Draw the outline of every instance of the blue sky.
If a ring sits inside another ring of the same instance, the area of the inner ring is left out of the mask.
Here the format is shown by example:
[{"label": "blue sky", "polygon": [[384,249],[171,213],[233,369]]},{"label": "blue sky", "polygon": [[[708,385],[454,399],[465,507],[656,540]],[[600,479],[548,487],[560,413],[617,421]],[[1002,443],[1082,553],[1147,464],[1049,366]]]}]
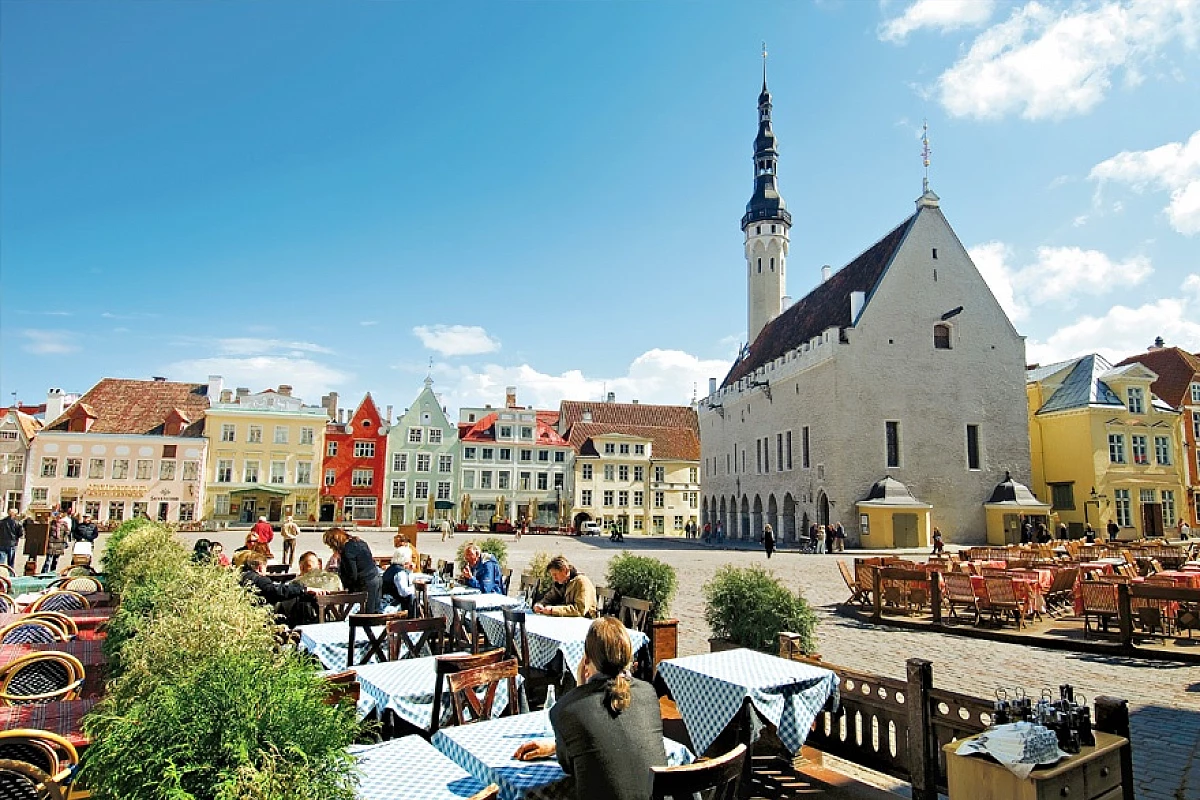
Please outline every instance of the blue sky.
[{"label": "blue sky", "polygon": [[745,333],[745,291],[739,220],[750,193],[761,41],[766,40],[781,156],[779,184],[793,214],[788,293],[799,298],[817,283],[822,263],[841,267],[910,213],[921,186],[920,124],[928,118],[933,152],[931,183],[949,220],[1027,339],[1030,362],[1096,351],[1118,358],[1148,346],[1155,336],[1200,351],[1200,4],[1193,0],[1016,3],[944,0],[725,3],[97,2],[3,2],[0,14],[0,399],[36,401],[51,385],[82,392],[104,375],[202,381],[211,373],[255,390],[287,382],[312,403],[332,388],[352,405],[365,390],[401,409],[416,395],[429,365],[448,406],[503,401],[503,386],[516,384],[520,401],[546,407],[615,390],[620,400],[683,403],[725,371]]}]

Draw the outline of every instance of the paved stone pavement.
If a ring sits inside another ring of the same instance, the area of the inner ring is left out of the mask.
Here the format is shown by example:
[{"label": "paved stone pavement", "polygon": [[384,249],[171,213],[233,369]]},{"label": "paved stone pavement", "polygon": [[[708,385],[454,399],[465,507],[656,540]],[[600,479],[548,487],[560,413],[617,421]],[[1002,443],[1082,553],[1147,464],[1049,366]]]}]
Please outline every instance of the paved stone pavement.
[{"label": "paved stone pavement", "polygon": [[[621,548],[658,557],[675,566],[681,583],[670,613],[679,619],[680,655],[707,652],[709,633],[703,619],[702,585],[721,564],[766,564],[790,585],[801,589],[820,617],[819,648],[823,658],[839,665],[904,679],[906,658],[919,657],[932,661],[936,686],[989,698],[997,686],[1021,686],[1036,697],[1042,688],[1070,682],[1089,699],[1104,693],[1130,701],[1137,796],[1140,800],[1200,800],[1200,666],[1170,662],[1115,658],[1042,649],[929,632],[870,626],[834,613],[837,605],[848,596],[833,557],[778,552],[768,561],[761,550],[708,548],[696,541],[629,536],[624,545],[610,543],[606,537],[576,538],[527,535],[517,542],[508,534],[509,564],[518,573],[536,551],[562,552],[582,571],[602,585],[607,560]],[[454,551],[469,535],[459,533],[454,540],[442,543],[434,536],[420,538],[419,550],[436,558],[453,557]],[[360,532],[379,556],[391,551],[391,532]],[[316,533],[303,533],[298,553],[311,548],[323,556],[327,554]],[[219,537],[231,553],[245,533],[229,531]]]}]

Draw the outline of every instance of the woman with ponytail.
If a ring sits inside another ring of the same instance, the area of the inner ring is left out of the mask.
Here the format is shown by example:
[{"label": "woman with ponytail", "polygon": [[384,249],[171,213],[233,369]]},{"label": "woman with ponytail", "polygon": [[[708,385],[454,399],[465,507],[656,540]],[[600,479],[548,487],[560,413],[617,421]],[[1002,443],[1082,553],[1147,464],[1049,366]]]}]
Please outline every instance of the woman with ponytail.
[{"label": "woman with ponytail", "polygon": [[592,623],[585,641],[585,655],[579,669],[578,686],[563,696],[550,712],[550,721],[555,733],[555,742],[526,742],[515,752],[514,759],[531,760],[556,756],[565,773],[573,776],[576,800],[649,800],[651,784],[650,767],[667,765],[658,698],[652,685],[631,677],[632,648],[627,632],[615,617],[601,617]]}]

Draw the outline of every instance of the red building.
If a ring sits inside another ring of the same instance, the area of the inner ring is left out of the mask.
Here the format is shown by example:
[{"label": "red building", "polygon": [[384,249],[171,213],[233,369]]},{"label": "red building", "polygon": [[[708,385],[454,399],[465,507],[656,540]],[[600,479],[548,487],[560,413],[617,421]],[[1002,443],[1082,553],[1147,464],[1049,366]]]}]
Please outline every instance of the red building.
[{"label": "red building", "polygon": [[319,521],[324,522],[352,522],[367,527],[383,526],[382,505],[386,458],[387,428],[369,392],[348,420],[338,420],[327,423],[322,475],[323,482],[319,507]]}]

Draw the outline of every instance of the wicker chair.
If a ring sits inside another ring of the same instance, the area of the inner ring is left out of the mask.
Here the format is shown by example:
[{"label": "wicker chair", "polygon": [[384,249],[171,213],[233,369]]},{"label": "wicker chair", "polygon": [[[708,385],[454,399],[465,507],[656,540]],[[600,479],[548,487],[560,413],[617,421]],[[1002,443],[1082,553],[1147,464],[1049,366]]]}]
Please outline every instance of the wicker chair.
[{"label": "wicker chair", "polygon": [[18,613],[19,607],[14,597],[6,592],[0,592],[0,613]]},{"label": "wicker chair", "polygon": [[[0,732],[0,760],[25,764],[38,770],[51,781],[60,784],[68,781],[79,762],[79,757],[75,747],[64,737],[48,731],[25,729],[15,729]],[[11,797],[0,788],[0,797]],[[45,796],[55,797],[54,793]]]},{"label": "wicker chair", "polygon": [[26,615],[21,621],[36,621],[50,624],[62,632],[64,640],[75,638],[79,633],[78,625],[74,619],[60,612],[52,611],[38,611]]},{"label": "wicker chair", "polygon": [[10,594],[12,590],[11,579],[5,575],[0,575],[0,593],[5,594]]},{"label": "wicker chair", "polygon": [[44,620],[32,620],[26,617],[13,622],[0,629],[0,644],[47,644],[67,640],[62,630],[53,624]]},{"label": "wicker chair", "polygon": [[48,611],[63,611],[82,610],[90,608],[90,604],[87,599],[77,592],[64,590],[53,590],[41,596],[28,607],[31,612],[43,610]]},{"label": "wicker chair", "polygon": [[66,795],[62,786],[52,775],[24,761],[0,759],[0,796],[8,800],[65,800]]},{"label": "wicker chair", "polygon": [[1018,596],[1015,588],[1013,579],[1009,577],[985,577],[985,583],[988,599],[988,606],[993,620],[997,620],[1002,615],[1012,614],[1017,622],[1019,630],[1023,628],[1025,613],[1024,603]]},{"label": "wicker chair", "polygon": [[40,651],[21,656],[0,669],[0,705],[10,706],[36,704],[77,699],[84,682],[85,675],[83,666],[77,658],[65,653],[50,651]]},{"label": "wicker chair", "polygon": [[1084,581],[1080,586],[1085,627],[1084,632],[1085,640],[1092,631],[1092,621],[1094,617],[1099,629],[1107,632],[1109,622],[1117,618],[1118,614],[1118,591],[1117,584],[1104,581]]},{"label": "wicker chair", "polygon": [[69,576],[54,582],[53,588],[85,594],[91,593],[102,592],[104,587],[97,578],[89,576]]},{"label": "wicker chair", "polygon": [[974,613],[974,624],[979,624],[981,613],[980,602],[973,589],[970,576],[957,573],[946,573],[943,577],[945,588],[945,597],[949,610],[951,619],[957,617],[957,607],[970,608]]},{"label": "wicker chair", "polygon": [[5,564],[0,564],[0,575],[10,578],[16,577],[16,573],[14,569],[9,565]]}]

